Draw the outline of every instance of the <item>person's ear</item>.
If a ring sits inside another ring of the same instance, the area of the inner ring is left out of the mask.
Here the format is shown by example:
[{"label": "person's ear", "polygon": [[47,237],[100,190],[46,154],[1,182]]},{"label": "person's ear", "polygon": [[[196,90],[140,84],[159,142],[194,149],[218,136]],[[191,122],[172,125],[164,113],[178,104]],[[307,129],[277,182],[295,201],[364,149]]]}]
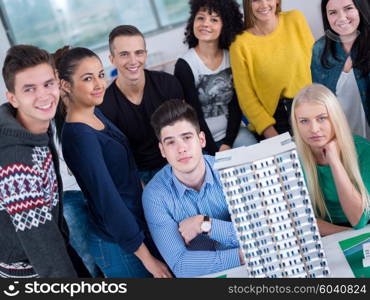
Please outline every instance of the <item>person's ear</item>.
[{"label": "person's ear", "polygon": [[158,144],[161,154],[163,158],[167,158],[166,157],[163,146],[161,142],[158,143]]},{"label": "person's ear", "polygon": [[56,78],[58,82],[60,82],[59,73],[60,72],[56,69],[55,68],[54,75],[55,73],[55,78]]},{"label": "person's ear", "polygon": [[111,63],[111,64],[115,66],[114,61],[114,56],[110,54],[109,56],[109,60]]},{"label": "person's ear", "polygon": [[71,84],[67,81],[63,79],[61,79],[60,82],[60,88],[62,93],[69,94],[71,93]]},{"label": "person's ear", "polygon": [[206,145],[206,140],[205,135],[203,131],[200,131],[199,134],[198,134],[201,146],[203,149]]},{"label": "person's ear", "polygon": [[18,100],[17,99],[14,93],[7,91],[6,93],[6,97],[8,101],[14,108],[18,108],[19,106]]}]

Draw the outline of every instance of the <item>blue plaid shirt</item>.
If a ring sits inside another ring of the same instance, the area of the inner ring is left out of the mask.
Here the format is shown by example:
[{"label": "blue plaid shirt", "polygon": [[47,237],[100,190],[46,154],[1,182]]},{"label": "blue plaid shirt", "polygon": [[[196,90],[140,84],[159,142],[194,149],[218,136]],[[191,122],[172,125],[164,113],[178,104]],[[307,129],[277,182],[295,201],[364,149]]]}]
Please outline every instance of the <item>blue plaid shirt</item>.
[{"label": "blue plaid shirt", "polygon": [[[144,190],[143,201],[145,216],[152,236],[161,254],[171,269],[177,277],[188,277],[199,276],[235,267],[240,265],[239,252],[239,245],[233,223],[231,221],[218,172],[213,169],[214,157],[210,156],[204,156],[206,167],[206,173],[204,182],[199,192],[182,184],[174,175],[170,165],[166,165],[149,183]],[[212,229],[210,235],[199,235],[186,245],[178,229],[179,224],[182,220],[196,215],[209,215],[212,219]]]}]

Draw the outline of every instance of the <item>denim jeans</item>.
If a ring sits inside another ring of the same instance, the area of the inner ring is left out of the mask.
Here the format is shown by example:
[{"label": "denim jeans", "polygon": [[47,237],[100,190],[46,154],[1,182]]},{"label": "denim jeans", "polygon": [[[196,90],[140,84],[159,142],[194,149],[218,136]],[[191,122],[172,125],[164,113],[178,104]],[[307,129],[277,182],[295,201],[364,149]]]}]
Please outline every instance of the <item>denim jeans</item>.
[{"label": "denim jeans", "polygon": [[[247,129],[249,128],[242,126],[244,127],[240,127],[238,134],[235,140],[234,139],[233,147],[231,148],[236,148],[242,146],[249,146],[257,143],[257,140],[255,136],[252,132]],[[216,146],[219,148],[224,142],[224,139],[221,140],[216,142]]]},{"label": "denim jeans", "polygon": [[89,230],[88,221],[88,214],[86,201],[84,197],[82,192],[77,190],[73,191],[67,191],[63,193],[64,216],[68,225],[70,233],[70,243],[75,250],[81,258],[92,277],[100,277],[102,276],[101,272],[95,263],[94,258],[90,254],[88,250],[87,238]]},{"label": "denim jeans", "polygon": [[242,146],[249,146],[257,143],[257,141],[254,134],[246,127],[241,127],[235,140],[234,141],[233,148],[236,148]]},{"label": "denim jeans", "polygon": [[92,276],[85,264],[79,255],[74,248],[74,246],[73,248],[69,242],[66,246],[67,251],[78,277],[81,278],[91,278]]},{"label": "denim jeans", "polygon": [[140,260],[132,253],[128,253],[123,250],[118,244],[109,242],[102,239],[94,233],[90,231],[88,239],[89,252],[94,256],[95,261],[102,271],[107,278],[138,278],[153,277],[146,269]]}]

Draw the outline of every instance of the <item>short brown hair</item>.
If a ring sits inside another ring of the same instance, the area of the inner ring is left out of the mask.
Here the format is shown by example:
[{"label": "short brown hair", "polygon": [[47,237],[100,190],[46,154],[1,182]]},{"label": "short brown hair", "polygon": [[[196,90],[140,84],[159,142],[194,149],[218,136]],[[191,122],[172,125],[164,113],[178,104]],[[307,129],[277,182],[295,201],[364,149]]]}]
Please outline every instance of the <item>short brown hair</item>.
[{"label": "short brown hair", "polygon": [[15,77],[17,73],[25,69],[39,65],[45,63],[51,66],[55,72],[55,66],[54,61],[52,55],[45,50],[39,48],[35,46],[29,45],[15,45],[8,49],[7,53],[2,70],[3,80],[4,78],[5,85],[8,91],[14,93],[15,89]]},{"label": "short brown hair", "polygon": [[[255,20],[254,15],[252,9],[252,1],[254,0],[243,0],[244,20],[244,30],[254,27],[255,23]],[[281,12],[282,0],[277,0],[276,14],[280,12]]]},{"label": "short brown hair", "polygon": [[165,102],[158,107],[151,117],[151,124],[159,141],[161,141],[160,133],[163,128],[170,125],[173,125],[175,122],[185,120],[192,124],[198,133],[200,132],[200,128],[198,119],[197,114],[193,107],[184,100],[176,99],[165,101]]},{"label": "short brown hair", "polygon": [[113,46],[113,42],[116,37],[121,36],[140,36],[142,37],[144,41],[144,45],[145,45],[145,41],[144,36],[140,30],[136,27],[132,25],[119,25],[112,30],[109,35],[109,46],[110,52],[112,56],[114,55]]}]

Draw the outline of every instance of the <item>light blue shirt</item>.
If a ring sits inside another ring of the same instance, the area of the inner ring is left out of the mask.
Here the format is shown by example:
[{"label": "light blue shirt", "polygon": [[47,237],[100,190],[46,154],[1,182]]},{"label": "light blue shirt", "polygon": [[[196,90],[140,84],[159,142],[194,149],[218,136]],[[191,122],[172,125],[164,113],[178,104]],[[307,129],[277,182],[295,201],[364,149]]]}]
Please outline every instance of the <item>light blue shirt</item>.
[{"label": "light blue shirt", "polygon": [[[239,245],[233,223],[231,221],[218,172],[213,169],[214,157],[210,156],[204,156],[206,167],[205,180],[199,192],[182,184],[174,175],[171,166],[167,165],[157,173],[144,190],[143,197],[143,205],[146,219],[154,242],[168,265],[177,277],[194,277],[216,272],[235,267],[240,265],[239,252]],[[179,223],[185,219],[196,215],[209,215],[212,219],[212,227],[210,235],[199,235],[186,245],[178,229]]]}]

